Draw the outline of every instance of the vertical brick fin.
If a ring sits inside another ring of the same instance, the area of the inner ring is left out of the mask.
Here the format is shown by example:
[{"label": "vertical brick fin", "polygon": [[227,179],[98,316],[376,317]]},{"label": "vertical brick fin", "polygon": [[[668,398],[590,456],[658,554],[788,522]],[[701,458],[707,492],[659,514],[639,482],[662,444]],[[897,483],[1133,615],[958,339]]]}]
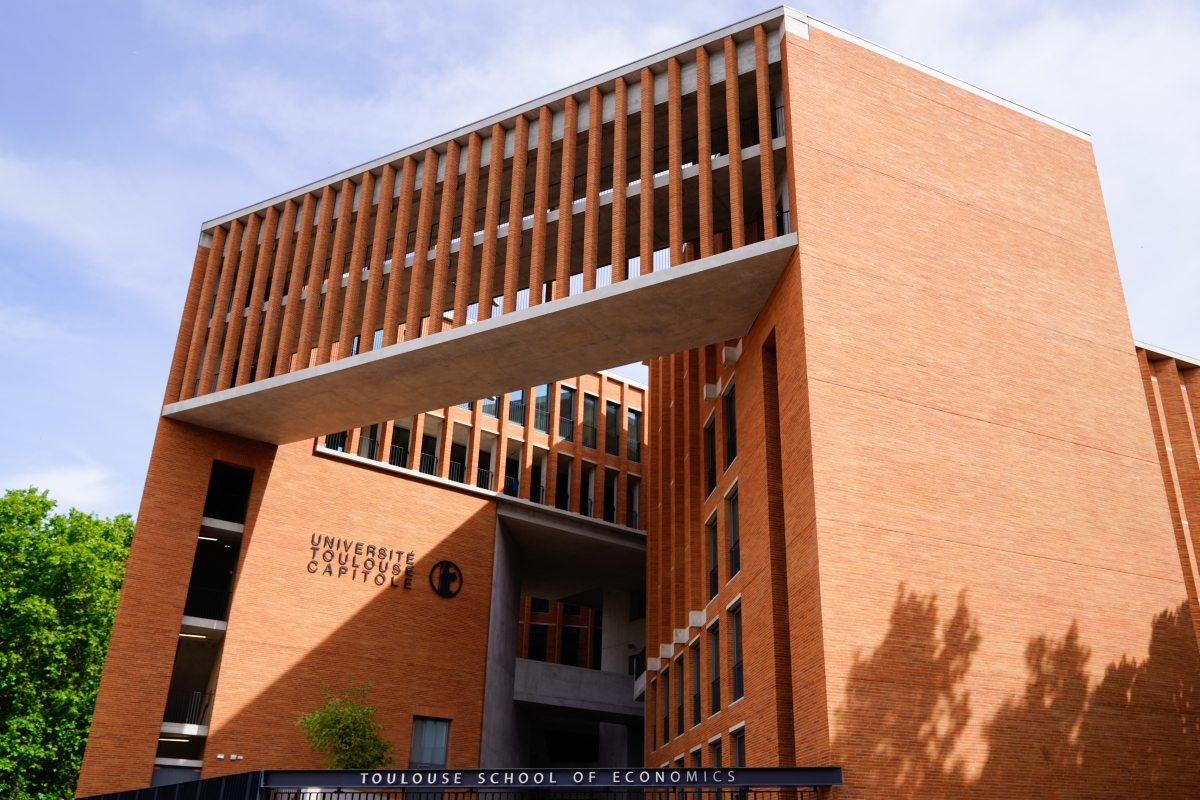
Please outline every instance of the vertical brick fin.
[{"label": "vertical brick fin", "polygon": [[256,261],[256,247],[263,220],[258,214],[249,214],[244,238],[245,242],[239,257],[237,274],[230,307],[229,318],[217,381],[216,390],[220,391],[229,388],[234,377],[234,366],[240,351],[241,337],[245,324],[245,317],[251,274],[256,270],[252,267]]},{"label": "vertical brick fin", "polygon": [[683,263],[683,195],[682,172],[682,110],[680,68],[678,60],[673,57],[667,60],[668,78],[668,152],[669,156],[668,207],[668,223],[669,255],[671,267]]},{"label": "vertical brick fin", "polygon": [[[355,226],[347,281],[342,304],[342,319],[337,339],[339,343],[338,358],[345,358],[352,355],[353,338],[359,329],[358,309],[360,296],[362,292],[362,270],[366,263],[366,253],[371,231],[372,204],[376,180],[374,174],[368,170],[361,175],[359,195],[359,209],[355,218]],[[386,217],[385,212],[375,220],[377,228]],[[365,337],[360,337],[359,352],[363,351]],[[364,306],[363,318],[369,318],[369,313]],[[381,195],[380,204],[387,202],[388,198]],[[343,209],[343,213],[349,213],[350,209]]]},{"label": "vertical brick fin", "polygon": [[766,32],[761,24],[754,28],[754,34],[756,61],[756,80],[757,110],[759,133],[759,156],[763,236],[765,240],[777,236],[775,217],[775,190],[774,159],[772,145],[772,102],[770,90],[770,76],[768,60]]},{"label": "vertical brick fin", "polygon": [[789,195],[788,202],[791,231],[799,231],[798,183],[795,149],[792,145],[793,133],[800,129],[800,124],[792,117],[798,112],[796,103],[799,99],[799,93],[793,97],[791,78],[789,76],[789,65],[793,58],[799,57],[802,40],[793,34],[785,34],[780,41],[780,46],[784,117],[784,134],[788,139],[788,145],[785,149],[785,179]]},{"label": "vertical brick fin", "polygon": [[424,295],[433,213],[437,184],[437,171],[439,155],[433,148],[426,149],[413,259],[409,284],[407,313],[405,327],[405,340],[417,339],[421,334],[421,319],[424,308]]},{"label": "vertical brick fin", "polygon": [[628,132],[628,103],[626,82],[623,77],[617,77],[615,81],[614,96],[614,136],[613,147],[611,225],[612,233],[611,256],[612,270],[611,279],[614,283],[626,279],[627,262],[626,251],[627,217],[627,183],[626,168]]},{"label": "vertical brick fin", "polygon": [[189,399],[195,395],[196,381],[203,357],[207,336],[208,319],[212,316],[214,305],[214,296],[219,276],[224,245],[229,233],[223,226],[217,226],[213,231],[213,238],[209,251],[204,280],[202,285],[185,367],[180,393],[180,400]]},{"label": "vertical brick fin", "polygon": [[285,202],[282,221],[279,225],[278,250],[275,254],[269,293],[266,298],[267,305],[257,363],[261,365],[260,376],[265,378],[274,374],[276,349],[278,345],[280,324],[283,311],[282,300],[288,278],[295,241],[294,229],[300,206],[293,198]]},{"label": "vertical brick fin", "polygon": [[499,212],[503,187],[503,169],[506,131],[499,122],[492,126],[487,198],[485,210],[484,237],[481,259],[477,317],[481,321],[490,318],[493,293],[498,236]]},{"label": "vertical brick fin", "polygon": [[700,241],[700,257],[707,257],[713,255],[713,214],[711,144],[711,81],[709,61],[709,55],[704,45],[696,48],[697,112],[698,189]]},{"label": "vertical brick fin", "polygon": [[788,588],[785,515],[784,510],[781,436],[777,357],[773,332],[762,347],[763,407],[767,509],[768,549],[772,622],[773,666],[776,724],[778,739],[778,764],[795,764],[795,746]]},{"label": "vertical brick fin", "polygon": [[[341,184],[337,202],[338,210],[335,232],[328,257],[330,264],[325,281],[326,289],[319,319],[319,327],[316,333],[317,349],[315,364],[324,364],[330,360],[332,344],[337,333],[337,316],[341,308],[343,294],[341,284],[352,216],[353,202],[356,186],[350,178],[345,178]],[[341,343],[339,354],[348,352],[349,342]]]},{"label": "vertical brick fin", "polygon": [[442,330],[449,277],[453,223],[457,203],[458,169],[461,148],[457,140],[451,139],[447,144],[444,176],[442,183],[442,198],[439,216],[439,227],[435,253],[434,269],[430,297],[429,322],[429,334],[437,333]]},{"label": "vertical brick fin", "polygon": [[514,152],[511,173],[510,193],[504,281],[503,288],[503,313],[510,313],[516,309],[516,295],[519,287],[521,266],[523,207],[524,200],[528,153],[528,120],[523,113],[517,116],[514,134]]},{"label": "vertical brick fin", "polygon": [[685,376],[684,429],[686,434],[684,467],[686,478],[684,487],[685,567],[685,581],[684,626],[690,626],[687,612],[693,609],[703,609],[706,604],[702,593],[703,579],[702,503],[704,498],[703,483],[703,456],[700,437],[702,408],[700,404],[701,380],[700,350],[693,349],[686,353],[687,370]]},{"label": "vertical brick fin", "polygon": [[[367,285],[359,334],[359,352],[364,353],[373,349],[375,331],[380,322],[380,297],[383,280],[383,270],[389,234],[393,232],[392,206],[395,184],[396,169],[390,164],[384,164],[379,185],[379,201],[377,207]],[[392,276],[402,275],[402,264],[397,265],[395,260],[397,252],[402,263],[404,242],[393,239],[393,251]]]},{"label": "vertical brick fin", "polygon": [[[530,266],[530,306],[539,305],[542,300],[542,290],[545,280],[547,225],[546,218],[550,200],[549,191],[551,167],[553,111],[547,106],[542,106],[539,112],[538,141],[535,180],[534,214]],[[526,442],[532,441],[527,437]]]},{"label": "vertical brick fin", "polygon": [[554,295],[555,299],[568,296],[572,250],[573,228],[573,190],[577,139],[578,107],[576,99],[571,95],[564,99],[564,130],[562,142],[559,202],[558,233]]},{"label": "vertical brick fin", "polygon": [[593,290],[596,285],[596,269],[598,265],[599,235],[599,207],[600,173],[602,153],[603,125],[602,119],[603,96],[598,86],[590,88],[589,97],[588,141],[584,225],[583,258],[583,291]]},{"label": "vertical brick fin", "polygon": [[245,227],[241,220],[235,219],[231,224],[226,253],[224,258],[210,325],[208,340],[205,345],[200,372],[200,380],[197,390],[197,395],[206,395],[212,391],[217,368],[222,351],[223,338],[226,327],[226,309],[229,304],[241,255],[240,246]]},{"label": "vertical brick fin", "polygon": [[[256,361],[257,348],[260,331],[265,316],[263,306],[273,260],[276,253],[275,234],[279,221],[279,211],[274,205],[266,209],[266,217],[262,224],[262,243],[259,248],[253,284],[247,305],[249,309],[244,325],[243,341],[238,359],[239,367],[234,379],[234,386],[244,385],[249,382],[251,371],[256,363],[266,363]],[[263,377],[256,372],[255,378]]]},{"label": "vertical brick fin", "polygon": [[654,98],[654,74],[648,67],[642,69],[640,81],[641,99],[640,122],[640,183],[639,190],[640,274],[651,273],[654,245],[654,117],[655,113]]},{"label": "vertical brick fin", "polygon": [[402,164],[401,184],[393,230],[393,248],[392,263],[387,285],[383,327],[383,347],[397,343],[400,318],[401,299],[403,294],[407,243],[415,188],[416,158],[407,155]]},{"label": "vertical brick fin", "polygon": [[305,288],[304,284],[305,270],[311,259],[313,238],[313,228],[317,202],[313,193],[305,193],[300,212],[300,218],[290,272],[291,276],[284,288],[285,296],[288,301],[284,309],[282,324],[276,355],[275,375],[286,374],[290,372],[302,306],[301,295]]},{"label": "vertical brick fin", "polygon": [[475,212],[478,202],[478,194],[482,139],[478,133],[472,132],[468,138],[468,152],[461,217],[459,254],[456,272],[456,283],[453,304],[452,327],[460,327],[466,323],[467,306],[470,301],[470,293],[474,272],[474,248]]},{"label": "vertical brick fin", "polygon": [[685,463],[685,378],[687,352],[671,355],[672,371],[672,395],[671,470],[671,518],[670,522],[673,574],[672,608],[670,637],[664,641],[673,641],[675,628],[687,627],[688,610],[686,606],[685,581],[686,564],[685,560],[686,528],[684,521],[684,490],[686,482]]},{"label": "vertical brick fin", "polygon": [[740,130],[740,102],[737,45],[731,35],[724,39],[726,106],[726,119],[729,163],[728,171],[730,220],[730,246],[735,248],[745,245],[744,226],[743,189]]},{"label": "vertical brick fin", "polygon": [[[319,332],[317,328],[323,304],[321,288],[325,278],[325,261],[330,258],[333,221],[333,210],[337,193],[333,186],[329,185],[322,190],[320,214],[316,226],[316,233],[310,262],[300,267],[310,266],[304,288],[306,293],[296,353],[295,369],[305,369],[310,365],[311,351]],[[340,276],[331,261],[330,268],[330,280],[336,274]]]},{"label": "vertical brick fin", "polygon": [[191,340],[206,274],[206,268],[212,248],[198,244],[182,315],[164,397],[164,405],[180,400],[184,374],[187,364]]}]

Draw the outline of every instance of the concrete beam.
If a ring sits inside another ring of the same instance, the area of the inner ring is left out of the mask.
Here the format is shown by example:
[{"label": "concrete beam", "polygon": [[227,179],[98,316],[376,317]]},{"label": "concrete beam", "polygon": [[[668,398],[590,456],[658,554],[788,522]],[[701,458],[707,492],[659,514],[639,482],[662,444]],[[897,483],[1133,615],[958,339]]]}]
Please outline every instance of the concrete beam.
[{"label": "concrete beam", "polygon": [[644,704],[634,700],[634,678],[623,674],[521,659],[516,659],[514,701],[560,712],[591,712],[611,721],[640,720],[644,715]]},{"label": "concrete beam", "polygon": [[439,408],[740,337],[748,331],[798,244],[794,233],[480,322],[351,357],[165,406],[164,417],[265,442],[283,444]]}]

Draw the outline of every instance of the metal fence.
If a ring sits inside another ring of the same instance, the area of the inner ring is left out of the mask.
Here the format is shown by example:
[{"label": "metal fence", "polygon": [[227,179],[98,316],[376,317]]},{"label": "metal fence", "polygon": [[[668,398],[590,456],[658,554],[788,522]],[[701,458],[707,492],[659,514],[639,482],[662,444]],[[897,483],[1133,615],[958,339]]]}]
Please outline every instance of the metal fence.
[{"label": "metal fence", "polygon": [[672,787],[647,789],[596,789],[588,791],[563,791],[551,789],[531,789],[518,791],[468,790],[423,790],[413,789],[388,791],[349,789],[272,789],[263,791],[271,800],[405,800],[816,800],[816,790],[801,788],[771,789],[737,789]]},{"label": "metal fence", "polygon": [[256,771],[156,787],[91,796],[85,800],[259,800],[267,792],[260,792],[263,772]]}]

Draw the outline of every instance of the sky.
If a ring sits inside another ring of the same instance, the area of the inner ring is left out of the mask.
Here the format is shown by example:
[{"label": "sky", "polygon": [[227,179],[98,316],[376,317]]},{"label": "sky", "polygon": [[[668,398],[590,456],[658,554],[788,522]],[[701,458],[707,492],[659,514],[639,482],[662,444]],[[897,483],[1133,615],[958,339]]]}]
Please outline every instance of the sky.
[{"label": "sky", "polygon": [[[107,515],[137,510],[201,222],[452,129],[767,9],[767,2],[680,2],[428,3],[364,0],[68,2],[11,3],[0,32],[0,238],[0,489],[38,485],[66,506]],[[794,7],[1091,134],[1135,338],[1179,353],[1200,355],[1200,2],[877,0],[866,2],[815,1]]]}]

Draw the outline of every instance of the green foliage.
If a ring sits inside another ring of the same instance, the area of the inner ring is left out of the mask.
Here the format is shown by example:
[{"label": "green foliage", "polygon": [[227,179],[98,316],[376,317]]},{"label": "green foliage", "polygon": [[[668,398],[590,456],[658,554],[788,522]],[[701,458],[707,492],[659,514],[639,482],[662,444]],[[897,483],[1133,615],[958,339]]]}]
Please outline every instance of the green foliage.
[{"label": "green foliage", "polygon": [[72,797],[82,758],[134,527],[129,514],[105,520],[73,509],[66,515],[53,515],[55,504],[46,493],[32,489],[7,491],[0,500],[0,796],[20,800],[46,800]]},{"label": "green foliage", "polygon": [[329,769],[372,769],[393,763],[392,743],[377,734],[384,727],[374,721],[376,709],[365,702],[370,683],[346,687],[340,698],[334,696],[323,686],[327,703],[300,717],[296,723],[304,731],[314,752],[327,752]]}]

